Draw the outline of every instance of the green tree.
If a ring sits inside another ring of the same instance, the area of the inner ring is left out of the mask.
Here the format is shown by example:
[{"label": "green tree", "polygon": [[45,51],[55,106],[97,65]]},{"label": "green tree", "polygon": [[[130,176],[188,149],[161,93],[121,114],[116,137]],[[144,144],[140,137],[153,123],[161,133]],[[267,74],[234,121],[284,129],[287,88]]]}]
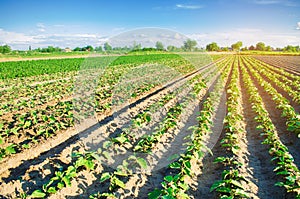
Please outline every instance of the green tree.
[{"label": "green tree", "polygon": [[223,51],[227,52],[228,50],[229,52],[229,48],[227,47],[223,47],[222,50]]},{"label": "green tree", "polygon": [[241,48],[243,44],[242,45],[242,41],[239,41],[231,45],[232,49],[235,50],[240,50],[240,48]]},{"label": "green tree", "polygon": [[255,48],[252,44],[249,48],[249,50],[255,50]]},{"label": "green tree", "polygon": [[285,47],[284,46],[283,51],[292,52],[296,52],[297,50],[296,46],[293,46],[289,45]]},{"label": "green tree", "polygon": [[4,54],[12,52],[11,51],[11,47],[7,45],[3,45],[5,46],[2,46],[2,51],[0,51],[0,52]]},{"label": "green tree", "polygon": [[195,40],[188,39],[188,40],[184,42],[184,47],[183,45],[184,50],[189,51],[191,51],[196,47],[197,43]]},{"label": "green tree", "polygon": [[85,48],[85,51],[90,51],[90,52],[94,51],[94,48],[90,45],[87,46],[83,48]]},{"label": "green tree", "polygon": [[133,46],[133,50],[141,50],[142,48],[141,44],[137,44],[134,40]]},{"label": "green tree", "polygon": [[156,45],[156,49],[159,50],[164,50],[164,46],[163,46],[162,42],[157,41],[155,47]]},{"label": "green tree", "polygon": [[81,51],[81,48],[79,47],[77,47],[72,50],[74,51]]},{"label": "green tree", "polygon": [[171,52],[177,51],[181,51],[180,50],[178,47],[172,45],[168,45],[170,46],[167,46],[167,50]]},{"label": "green tree", "polygon": [[272,51],[272,47],[270,46],[268,46],[264,49],[267,51]]},{"label": "green tree", "polygon": [[103,51],[102,46],[98,46],[100,47],[96,47],[95,50],[97,52],[102,52]]},{"label": "green tree", "polygon": [[107,42],[105,43],[104,44],[104,50],[107,51],[111,51],[112,50],[112,46],[108,44],[108,42]]},{"label": "green tree", "polygon": [[267,50],[266,49],[265,44],[262,42],[258,42],[256,45],[256,50],[263,51]]},{"label": "green tree", "polygon": [[216,42],[213,42],[211,43],[206,46],[206,50],[209,51],[218,51],[219,49],[219,47]]}]

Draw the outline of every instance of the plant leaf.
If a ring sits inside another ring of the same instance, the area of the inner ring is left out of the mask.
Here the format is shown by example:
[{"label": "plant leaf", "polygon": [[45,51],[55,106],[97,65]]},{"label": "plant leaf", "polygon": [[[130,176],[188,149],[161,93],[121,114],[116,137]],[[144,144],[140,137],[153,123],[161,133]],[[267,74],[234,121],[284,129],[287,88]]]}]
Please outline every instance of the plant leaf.
[{"label": "plant leaf", "polygon": [[106,172],[102,174],[100,180],[100,182],[103,182],[110,178],[111,176],[109,172]]},{"label": "plant leaf", "polygon": [[45,193],[40,190],[35,190],[31,195],[30,197],[33,198],[44,198],[46,195],[46,193]]},{"label": "plant leaf", "polygon": [[115,178],[115,181],[116,185],[117,185],[122,188],[124,189],[126,187],[123,181],[122,181],[117,178]]},{"label": "plant leaf", "polygon": [[146,160],[140,157],[138,157],[137,160],[137,162],[140,166],[141,167],[144,169],[147,169],[147,164]]},{"label": "plant leaf", "polygon": [[218,188],[219,187],[226,185],[225,184],[222,180],[218,180],[220,181],[217,181],[211,186],[210,191],[211,192]]},{"label": "plant leaf", "polygon": [[162,191],[156,188],[155,187],[154,191],[153,191],[149,193],[148,194],[148,199],[158,199],[159,197],[162,193]]}]

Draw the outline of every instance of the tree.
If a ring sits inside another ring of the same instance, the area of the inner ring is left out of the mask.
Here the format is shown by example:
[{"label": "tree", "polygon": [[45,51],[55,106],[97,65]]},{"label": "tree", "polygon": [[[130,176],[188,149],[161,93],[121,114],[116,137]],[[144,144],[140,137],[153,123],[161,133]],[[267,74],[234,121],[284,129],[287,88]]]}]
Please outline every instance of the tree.
[{"label": "tree", "polygon": [[177,52],[181,50],[182,49],[175,46],[171,45],[170,44],[167,48],[168,51],[173,52],[177,51]]},{"label": "tree", "polygon": [[192,51],[195,47],[197,44],[198,43],[194,40],[188,39],[188,40],[184,42],[184,47],[183,45],[184,50],[188,51]]},{"label": "tree", "polygon": [[89,46],[84,47],[84,51],[90,51],[90,52],[94,51],[94,49],[91,45],[87,45]]},{"label": "tree", "polygon": [[81,51],[81,48],[79,47],[77,47],[72,50],[74,51]]},{"label": "tree", "polygon": [[163,46],[162,42],[157,41],[155,47],[156,45],[156,49],[159,50],[164,50],[164,46]]},{"label": "tree", "polygon": [[227,52],[228,50],[229,52],[229,48],[227,47],[223,47],[222,50],[223,51]]},{"label": "tree", "polygon": [[133,50],[141,50],[142,48],[141,44],[137,44],[134,40],[133,46]]},{"label": "tree", "polygon": [[255,48],[252,44],[249,48],[249,50],[255,50]]},{"label": "tree", "polygon": [[97,52],[102,52],[103,51],[102,46],[98,46],[100,47],[96,47],[95,50]]},{"label": "tree", "polygon": [[267,51],[272,51],[272,47],[270,46],[268,46],[264,49]]},{"label": "tree", "polygon": [[5,53],[10,53],[11,51],[11,47],[7,45],[3,45],[2,47],[1,45],[0,52],[0,53],[7,54]]},{"label": "tree", "polygon": [[240,50],[240,49],[242,46],[243,45],[241,41],[239,41],[231,45],[232,49],[235,50]]},{"label": "tree", "polygon": [[107,51],[108,51],[112,50],[112,46],[109,45],[107,41],[105,44],[104,42],[104,50]]},{"label": "tree", "polygon": [[219,49],[219,47],[216,42],[213,42],[211,43],[206,46],[206,50],[209,51],[218,51]]},{"label": "tree", "polygon": [[256,50],[263,51],[267,50],[266,49],[265,44],[262,42],[260,42],[256,44]]},{"label": "tree", "polygon": [[284,46],[283,51],[294,52],[299,51],[299,47],[297,46],[293,46],[289,45],[285,47]]}]

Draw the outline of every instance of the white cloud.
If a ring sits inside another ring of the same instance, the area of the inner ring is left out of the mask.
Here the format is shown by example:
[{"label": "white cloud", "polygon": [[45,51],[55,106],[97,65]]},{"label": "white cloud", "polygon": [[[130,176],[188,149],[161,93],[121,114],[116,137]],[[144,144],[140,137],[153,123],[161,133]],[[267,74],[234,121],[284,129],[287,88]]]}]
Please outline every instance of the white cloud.
[{"label": "white cloud", "polygon": [[24,44],[26,45],[30,43],[38,43],[42,41],[42,39],[41,38],[37,38],[34,36],[24,35],[26,34],[13,32],[6,31],[2,29],[0,29],[0,41],[1,43],[10,44]]},{"label": "white cloud", "polygon": [[176,4],[176,8],[183,9],[191,9],[189,10],[200,9],[204,7],[201,5],[190,5],[180,4]]},{"label": "white cloud", "polygon": [[[122,46],[122,44],[129,46],[135,42],[145,44],[145,46],[150,45],[155,45],[155,41],[162,41],[165,46],[171,45],[180,46],[187,39],[184,35],[161,29],[157,32],[151,29],[147,29],[140,31],[135,30],[128,33],[124,32],[119,36],[117,35],[113,37],[104,36],[100,34],[83,32],[80,30],[73,30],[66,32],[66,29],[59,31],[59,29],[49,29],[45,32],[38,32],[40,31],[32,32],[27,34],[18,32],[7,31],[3,29],[0,29],[0,45],[6,44],[10,45],[13,49],[28,49],[28,45],[34,48],[52,46],[57,46],[62,48],[67,47],[73,48],[88,45],[97,46],[101,45],[105,42],[115,42],[117,46]],[[254,45],[261,41],[273,47],[283,47],[287,45],[299,45],[300,41],[299,35],[297,31],[290,33],[271,33],[260,29],[242,28],[219,32],[198,33],[186,35],[191,38],[197,40],[199,46],[204,47],[209,43],[216,42],[221,46],[228,46],[240,40],[246,46]],[[296,28],[300,31],[300,22],[298,22]]]},{"label": "white cloud", "polygon": [[277,4],[281,2],[277,0],[255,0],[254,3],[257,4],[264,5]]},{"label": "white cloud", "polygon": [[278,34],[273,33],[271,34],[262,30],[258,29],[252,29],[247,28],[243,29],[236,29],[229,31],[225,32],[205,33],[187,35],[191,38],[196,40],[199,46],[204,47],[209,43],[213,42],[217,42],[219,46],[230,46],[234,43],[238,41],[243,41],[243,46],[247,46],[254,45],[259,42],[263,42],[267,45],[274,47],[283,47],[287,45],[299,45],[300,39],[297,34],[276,33]]},{"label": "white cloud", "polygon": [[300,22],[297,23],[297,28],[295,29],[300,30]]},{"label": "white cloud", "polygon": [[37,23],[36,25],[38,29],[39,32],[45,32],[46,31],[45,27],[46,28],[44,24],[42,23]]},{"label": "white cloud", "polygon": [[276,4],[285,6],[294,7],[298,6],[299,5],[295,2],[290,0],[253,0],[253,3],[260,5],[274,5]]},{"label": "white cloud", "polygon": [[60,24],[56,24],[52,26],[56,27],[60,27],[58,28],[65,27],[65,25]]},{"label": "white cloud", "polygon": [[[34,48],[51,46],[66,47],[74,48],[78,46],[92,45],[94,46],[102,44],[105,39],[106,38],[99,34],[77,33],[73,34],[69,33],[47,33],[39,31],[31,34],[27,34],[15,32],[6,31],[0,28],[0,44],[6,44],[10,45],[14,49],[23,49],[21,50],[27,49],[30,45]],[[40,27],[43,25],[36,25]]]}]

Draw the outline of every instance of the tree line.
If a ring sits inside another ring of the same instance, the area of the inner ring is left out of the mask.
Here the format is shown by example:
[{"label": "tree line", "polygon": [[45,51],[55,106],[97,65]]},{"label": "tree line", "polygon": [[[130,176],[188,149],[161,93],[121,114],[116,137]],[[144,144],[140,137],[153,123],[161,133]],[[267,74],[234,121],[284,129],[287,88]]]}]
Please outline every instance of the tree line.
[{"label": "tree line", "polygon": [[[237,41],[239,42],[234,43],[229,47],[221,47],[215,42],[207,44],[205,48],[201,48],[197,47],[197,43],[195,40],[187,39],[181,47],[170,45],[165,47],[163,43],[159,41],[156,42],[155,47],[145,47],[143,48],[141,44],[134,42],[132,46],[116,47],[111,46],[108,42],[104,43],[103,46],[98,46],[94,48],[93,46],[89,45],[82,47],[77,47],[73,49],[67,48],[63,49],[58,47],[49,46],[45,48],[37,48],[32,50],[30,45],[28,52],[52,53],[59,52],[83,52],[87,51],[92,52],[104,52],[108,53],[119,52],[123,53],[131,51],[168,51],[172,52],[191,51],[203,51],[204,49],[207,51],[246,51],[250,50],[250,51],[254,50],[261,51],[275,51],[296,52],[300,52],[299,46],[295,46],[289,45],[283,48],[277,48],[275,49],[268,45],[262,42],[258,42],[255,46],[251,45],[251,46],[242,48],[243,44],[242,41]],[[6,45],[2,45],[4,46],[0,46],[0,54],[7,54],[16,51],[12,51],[10,46]],[[16,52],[21,52],[20,50]]]},{"label": "tree line", "polygon": [[206,50],[209,51],[227,51],[231,50],[236,51],[255,51],[253,50],[262,51],[275,51],[294,52],[300,52],[300,50],[299,46],[295,46],[289,45],[283,48],[274,48],[262,42],[258,42],[255,46],[252,45],[248,47],[243,47],[242,49],[243,43],[240,41],[237,42],[231,45],[231,47],[219,47],[217,43],[215,42],[209,43],[211,44],[206,45]]}]

